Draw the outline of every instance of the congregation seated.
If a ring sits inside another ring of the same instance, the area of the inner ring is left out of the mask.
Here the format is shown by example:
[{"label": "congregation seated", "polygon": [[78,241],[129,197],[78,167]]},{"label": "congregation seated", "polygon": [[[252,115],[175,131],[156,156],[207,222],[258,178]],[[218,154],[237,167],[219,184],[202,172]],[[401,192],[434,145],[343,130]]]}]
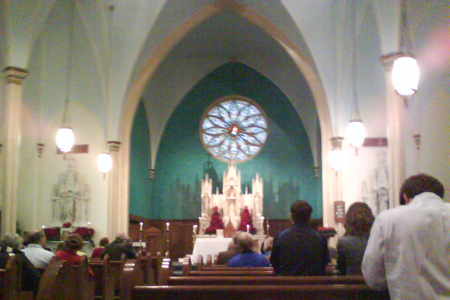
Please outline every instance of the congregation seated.
[{"label": "congregation seated", "polygon": [[271,267],[269,262],[263,254],[255,253],[253,250],[254,245],[253,241],[253,237],[250,233],[242,232],[237,237],[238,245],[240,249],[240,253],[231,258],[227,265],[229,267]]},{"label": "congregation seated", "polygon": [[273,249],[271,254],[270,261],[277,275],[290,276],[321,276],[325,275],[326,266],[330,261],[329,251],[327,244],[327,240],[316,231],[309,227],[312,211],[311,205],[307,201],[297,200],[290,206],[292,227],[281,232],[274,238]]},{"label": "congregation seated", "polygon": [[131,238],[124,233],[117,233],[115,241],[105,246],[105,249],[101,255],[101,260],[107,253],[110,260],[115,261],[120,261],[122,254],[125,254],[127,259],[136,259],[136,253],[132,246]]},{"label": "congregation seated", "polygon": [[[73,234],[69,234],[65,239],[63,243],[62,249],[56,252],[55,255],[58,259],[67,261],[73,265],[79,265],[83,255],[80,255],[80,251],[83,246],[83,240],[79,234],[75,233]],[[93,277],[93,272],[89,268],[89,273],[92,279]]]},{"label": "congregation seated", "polygon": [[22,251],[36,268],[45,268],[48,264],[51,259],[55,254],[49,251],[44,248],[46,244],[46,239],[45,234],[41,231],[31,231],[28,235],[28,243],[27,247],[22,249]]},{"label": "congregation seated", "polygon": [[339,238],[337,245],[338,256],[337,261],[337,268],[340,272],[341,275],[362,275],[361,265],[373,222],[374,222],[374,217],[371,210],[367,204],[363,202],[354,202],[349,208],[347,212],[344,227],[346,231],[345,235]]},{"label": "congregation seated", "polygon": [[109,240],[107,237],[103,237],[100,241],[99,243],[99,247],[98,247],[94,249],[91,255],[91,258],[98,258],[100,259],[103,252],[104,252],[105,248],[105,246],[109,244]]},{"label": "congregation seated", "polygon": [[38,271],[21,250],[23,240],[18,234],[14,233],[12,234],[7,234],[3,235],[0,241],[0,268],[5,269],[8,261],[11,256],[18,256],[18,260],[22,273],[22,281],[21,283],[23,291],[32,291],[35,295],[37,294],[40,280],[40,275]]},{"label": "congregation seated", "polygon": [[232,240],[229,245],[227,251],[223,251],[218,253],[217,260],[217,264],[222,265],[226,265],[229,261],[229,260],[240,252],[240,250],[237,239],[238,235],[243,231],[236,231],[233,236]]}]

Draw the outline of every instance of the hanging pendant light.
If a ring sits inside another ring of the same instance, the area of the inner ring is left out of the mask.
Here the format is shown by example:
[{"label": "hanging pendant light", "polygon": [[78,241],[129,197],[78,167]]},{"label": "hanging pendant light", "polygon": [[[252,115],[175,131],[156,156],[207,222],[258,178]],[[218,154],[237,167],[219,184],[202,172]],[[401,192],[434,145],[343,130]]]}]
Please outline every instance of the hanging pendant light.
[{"label": "hanging pendant light", "polygon": [[418,64],[412,53],[412,45],[410,37],[408,22],[407,23],[406,5],[404,0],[401,0],[400,41],[399,52],[393,64],[392,75],[392,81],[394,88],[398,94],[407,97],[412,95],[417,91],[420,74]]},{"label": "hanging pendant light", "polygon": [[328,161],[330,166],[333,170],[338,171],[342,169],[345,163],[344,153],[342,151],[342,142],[343,138],[341,137],[334,137],[332,139],[331,137],[332,149],[328,156]]},{"label": "hanging pendant light", "polygon": [[98,170],[103,173],[107,173],[111,170],[112,166],[112,158],[110,154],[105,152],[99,154],[97,162]]},{"label": "hanging pendant light", "polygon": [[392,77],[393,86],[397,93],[403,96],[410,96],[414,94],[417,90],[419,78],[419,68],[417,62],[413,57],[407,56],[401,56],[395,60],[393,64]]},{"label": "hanging pendant light", "polygon": [[356,38],[357,34],[356,27],[356,11],[355,0],[353,2],[353,13],[352,20],[353,24],[352,41],[352,70],[353,92],[353,103],[352,114],[355,116],[351,119],[347,129],[347,134],[349,142],[352,146],[356,148],[356,154],[357,152],[357,148],[362,146],[365,138],[366,132],[365,128],[362,122],[359,111],[357,97],[357,66],[356,68],[357,55]]},{"label": "hanging pendant light", "polygon": [[[113,16],[114,6],[108,6],[110,13],[111,11],[111,16],[109,21],[108,32],[107,41],[108,39],[108,54],[106,63],[105,82],[106,90],[106,94],[104,103],[105,117],[105,141],[107,141],[108,135],[108,111],[110,96],[110,70],[111,60],[112,38],[112,32]],[[103,152],[99,154],[97,162],[98,170],[103,173],[105,179],[105,174],[109,172],[112,168],[113,164],[112,157],[109,152]],[[108,147],[107,145],[104,146]]]},{"label": "hanging pendant light", "polygon": [[349,143],[354,147],[360,147],[363,145],[366,133],[365,127],[360,119],[352,119],[354,120],[350,120],[350,122],[347,128]]},{"label": "hanging pendant light", "polygon": [[69,26],[69,47],[67,63],[66,86],[66,95],[63,113],[63,118],[62,123],[57,133],[56,138],[56,143],[61,152],[65,153],[70,152],[74,144],[75,140],[73,131],[70,125],[69,111],[70,97],[71,81],[72,69],[73,33],[75,5],[75,0],[73,3],[71,14],[71,23]]},{"label": "hanging pendant light", "polygon": [[65,153],[70,152],[74,144],[74,139],[75,141],[74,134],[72,128],[68,127],[60,127],[58,130],[56,137],[56,143],[61,152]]}]

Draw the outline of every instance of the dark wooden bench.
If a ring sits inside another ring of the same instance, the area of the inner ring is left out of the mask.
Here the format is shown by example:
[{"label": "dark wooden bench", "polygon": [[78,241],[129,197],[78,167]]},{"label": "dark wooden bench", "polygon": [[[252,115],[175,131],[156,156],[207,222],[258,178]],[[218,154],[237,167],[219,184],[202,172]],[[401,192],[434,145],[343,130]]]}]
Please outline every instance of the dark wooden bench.
[{"label": "dark wooden bench", "polygon": [[366,285],[363,276],[261,276],[187,276],[177,277],[173,276],[168,278],[168,285],[179,285],[177,286],[186,285],[322,285],[345,284],[361,284]]},{"label": "dark wooden bench", "polygon": [[79,265],[72,265],[66,261],[62,261],[54,257],[51,259],[42,276],[37,297],[38,300],[89,300],[94,299],[94,280],[90,274],[86,255],[83,256]]},{"label": "dark wooden bench", "polygon": [[357,284],[359,285],[289,285],[285,286],[265,285],[213,286],[215,285],[203,286],[141,286],[133,288],[132,295],[132,300],[142,300],[146,299],[157,300],[163,299],[180,300],[209,300],[213,299],[254,300],[277,300],[281,299],[286,300],[337,300],[358,300],[362,299],[373,300],[386,300],[390,298],[387,292],[379,292],[371,290],[367,285]]},{"label": "dark wooden bench", "polygon": [[[189,271],[187,276],[274,276],[274,272],[273,271],[257,270],[229,270],[227,271]],[[258,268],[253,268],[256,269]]]},{"label": "dark wooden bench", "polygon": [[95,286],[95,297],[107,300],[115,299],[116,293],[120,292],[121,280],[126,259],[123,254],[120,261],[110,261],[108,255],[105,255],[103,260],[91,260],[89,265],[94,274]]},{"label": "dark wooden bench", "polygon": [[17,256],[11,256],[8,260],[6,264],[5,269],[0,269],[0,299],[5,300],[33,300],[34,296],[32,291],[22,291],[22,270],[18,261],[19,257]]}]

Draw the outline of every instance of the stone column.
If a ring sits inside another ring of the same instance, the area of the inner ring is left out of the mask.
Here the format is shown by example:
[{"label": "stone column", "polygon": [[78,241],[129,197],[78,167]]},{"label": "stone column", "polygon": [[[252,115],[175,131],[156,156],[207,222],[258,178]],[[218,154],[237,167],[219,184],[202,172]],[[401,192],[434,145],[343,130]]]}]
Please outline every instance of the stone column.
[{"label": "stone column", "polygon": [[14,67],[6,67],[4,71],[6,83],[4,96],[5,100],[4,123],[5,142],[3,146],[4,165],[3,172],[4,184],[3,189],[4,191],[2,207],[1,233],[12,233],[16,231],[16,210],[18,194],[18,183],[20,156],[21,134],[21,115],[23,84],[28,73],[26,70]]},{"label": "stone column", "polygon": [[121,185],[120,183],[122,179],[122,166],[119,153],[121,143],[117,141],[108,141],[109,149],[113,164],[108,176],[108,227],[107,231],[108,237],[113,238],[119,232],[128,232],[128,204],[125,198],[121,194]]},{"label": "stone column", "polygon": [[403,128],[404,120],[404,108],[407,104],[407,99],[396,93],[392,81],[392,69],[394,60],[398,57],[399,53],[395,53],[383,56],[380,60],[383,65],[385,70],[386,90],[387,126],[388,156],[389,193],[391,207],[399,206],[399,192],[402,184],[405,178],[405,149],[403,139],[404,132]]}]

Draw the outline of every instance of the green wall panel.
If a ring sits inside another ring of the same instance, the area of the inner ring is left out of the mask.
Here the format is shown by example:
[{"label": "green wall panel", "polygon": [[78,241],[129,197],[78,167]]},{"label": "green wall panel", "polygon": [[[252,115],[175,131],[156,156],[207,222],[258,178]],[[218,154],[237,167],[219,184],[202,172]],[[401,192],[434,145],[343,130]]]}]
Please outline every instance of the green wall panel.
[{"label": "green wall panel", "polygon": [[[321,179],[315,177],[312,153],[306,133],[299,117],[287,98],[272,82],[250,67],[239,63],[228,63],[215,70],[195,86],[180,103],[173,113],[166,127],[158,152],[156,163],[156,172],[150,197],[140,197],[138,201],[149,201],[148,205],[130,202],[130,211],[138,211],[138,215],[153,219],[197,219],[201,212],[201,182],[205,172],[205,166],[208,161],[218,176],[220,188],[222,184],[223,171],[227,170],[227,164],[210,157],[201,142],[198,130],[202,114],[211,103],[223,96],[234,94],[241,94],[257,102],[268,116],[269,130],[266,144],[256,157],[246,162],[238,164],[238,169],[241,173],[242,187],[247,186],[251,193],[251,183],[257,172],[263,178],[264,190],[264,217],[271,219],[288,218],[290,205],[294,200],[301,199],[307,200],[313,207],[313,218],[322,217]],[[137,209],[131,207],[151,207],[149,213],[144,215]],[[313,99],[308,89],[304,94]],[[130,185],[134,184],[131,177]],[[142,121],[138,125],[144,126]]]},{"label": "green wall panel", "polygon": [[132,127],[130,157],[130,166],[129,209],[130,214],[146,217],[151,215],[151,191],[152,182],[150,179],[151,153],[147,118],[144,105],[140,102],[136,111]]}]

